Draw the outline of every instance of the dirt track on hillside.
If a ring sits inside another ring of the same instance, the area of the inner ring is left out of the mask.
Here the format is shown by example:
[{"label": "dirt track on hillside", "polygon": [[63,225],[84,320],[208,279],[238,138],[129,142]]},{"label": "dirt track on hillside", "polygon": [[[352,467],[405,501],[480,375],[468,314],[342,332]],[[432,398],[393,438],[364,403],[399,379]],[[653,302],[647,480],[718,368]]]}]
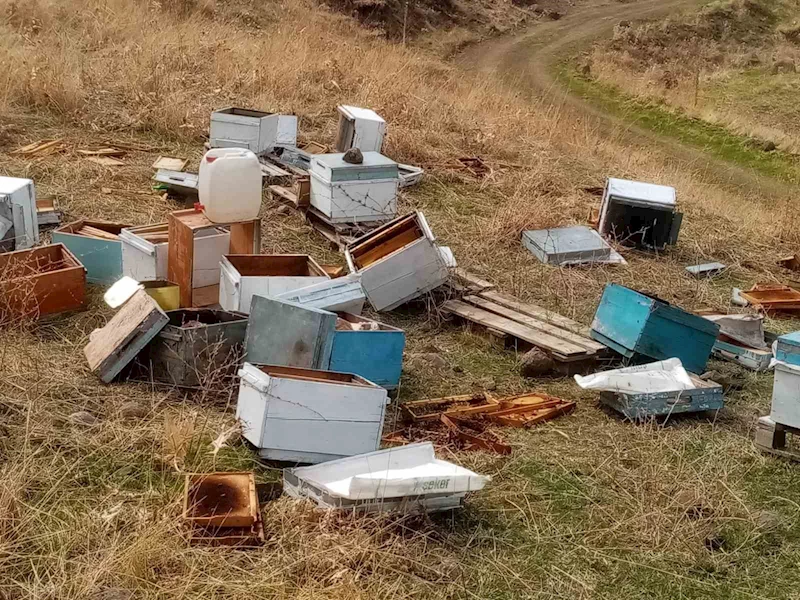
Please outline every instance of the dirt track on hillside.
[{"label": "dirt track on hillside", "polygon": [[456,60],[463,67],[481,72],[498,74],[506,83],[522,90],[538,100],[544,99],[579,120],[586,119],[604,135],[616,137],[629,144],[644,147],[657,147],[668,159],[681,167],[700,172],[706,180],[721,184],[747,188],[756,193],[771,196],[783,196],[793,192],[791,186],[765,177],[758,173],[715,158],[696,148],[683,145],[677,140],[659,135],[617,115],[608,114],[581,98],[570,93],[554,76],[555,66],[561,60],[574,56],[600,38],[611,35],[616,24],[623,20],[662,18],[672,13],[701,4],[699,0],[642,0],[626,3],[615,0],[600,0],[589,5],[573,9],[560,20],[539,22],[522,34],[490,40],[468,48]]}]

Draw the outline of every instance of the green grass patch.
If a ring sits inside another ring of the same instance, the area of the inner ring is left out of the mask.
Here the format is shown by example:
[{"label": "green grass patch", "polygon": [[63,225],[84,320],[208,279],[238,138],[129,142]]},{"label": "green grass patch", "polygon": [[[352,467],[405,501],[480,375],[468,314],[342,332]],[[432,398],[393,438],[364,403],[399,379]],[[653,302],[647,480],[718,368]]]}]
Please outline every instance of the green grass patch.
[{"label": "green grass patch", "polygon": [[714,157],[782,181],[795,184],[800,182],[800,165],[795,157],[781,151],[766,152],[755,146],[757,140],[732,132],[724,127],[682,114],[661,104],[628,96],[617,87],[587,78],[578,73],[571,62],[559,64],[556,78],[573,93],[610,114],[628,121],[662,136],[675,139],[684,144],[701,150]]}]

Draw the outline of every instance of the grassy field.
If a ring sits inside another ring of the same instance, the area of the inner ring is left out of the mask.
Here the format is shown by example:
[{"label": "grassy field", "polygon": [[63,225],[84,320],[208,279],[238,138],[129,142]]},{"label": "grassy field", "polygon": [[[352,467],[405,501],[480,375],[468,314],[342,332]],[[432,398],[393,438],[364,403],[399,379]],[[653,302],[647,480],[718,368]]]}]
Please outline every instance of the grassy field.
[{"label": "grassy field", "polygon": [[[262,506],[268,543],[257,552],[187,548],[179,522],[183,472],[213,469],[254,469],[260,481],[276,481],[280,472],[257,463],[253,452],[234,434],[216,454],[211,443],[234,424],[235,388],[189,393],[127,381],[105,386],[87,369],[82,353],[90,332],[110,318],[99,289],[92,287],[88,311],[0,330],[0,598],[21,598],[492,598],[791,598],[800,580],[800,472],[795,465],[758,454],[751,441],[755,420],[769,411],[771,376],[746,373],[745,389],[727,394],[727,407],[713,419],[673,419],[665,424],[632,425],[601,409],[595,393],[583,392],[569,379],[524,380],[518,376],[518,356],[441,320],[435,309],[421,302],[379,317],[408,331],[407,356],[398,401],[461,393],[494,384],[500,394],[536,389],[579,401],[576,412],[530,431],[500,431],[515,449],[510,457],[442,450],[439,455],[492,476],[491,484],[458,513],[424,518],[334,516],[284,498]],[[727,308],[731,287],[786,278],[774,262],[800,244],[800,217],[790,199],[733,194],[671,165],[656,150],[642,151],[600,134],[572,115],[516,94],[489,75],[471,75],[412,45],[402,48],[309,0],[208,2],[124,0],[0,2],[0,158],[3,174],[35,178],[38,196],[55,198],[69,219],[92,217],[138,224],[157,223],[178,206],[151,190],[151,164],[159,154],[187,156],[197,166],[211,109],[231,104],[298,113],[303,138],[328,143],[333,139],[338,102],[373,106],[391,124],[386,153],[399,161],[426,166],[427,180],[401,197],[401,210],[422,209],[442,243],[452,247],[460,264],[496,282],[500,288],[588,324],[605,282],[614,281],[649,291],[688,309]],[[612,174],[676,185],[685,216],[680,245],[661,256],[626,251],[627,268],[552,269],[541,265],[520,246],[523,229],[586,222],[598,199],[583,190]],[[278,203],[264,199],[263,252],[311,252],[321,263],[344,264],[297,216],[277,213]],[[114,170],[85,161],[75,150],[101,144],[135,147]],[[68,151],[31,161],[10,152],[41,138],[64,138]],[[732,268],[718,279],[697,282],[683,274],[685,265],[720,259]],[[481,155],[494,170],[481,181],[446,166],[454,157]],[[448,366],[435,370],[413,357],[430,351],[442,355]],[[768,320],[777,332],[798,329],[799,322]],[[90,425],[74,421],[76,411],[88,411],[96,420]],[[731,364],[711,363],[726,373],[739,372]]]},{"label": "grassy field", "polygon": [[796,108],[790,99],[796,96],[800,82],[798,71],[800,56],[796,33],[800,7],[796,0],[724,0],[708,3],[700,9],[673,16],[664,20],[620,25],[611,38],[600,42],[588,53],[584,64],[590,65],[592,78],[605,85],[614,86],[627,95],[645,103],[656,102],[673,115],[672,120],[686,117],[699,119],[716,129],[726,129],[730,135],[758,142],[772,142],[785,152],[796,156],[800,150],[800,141]]}]

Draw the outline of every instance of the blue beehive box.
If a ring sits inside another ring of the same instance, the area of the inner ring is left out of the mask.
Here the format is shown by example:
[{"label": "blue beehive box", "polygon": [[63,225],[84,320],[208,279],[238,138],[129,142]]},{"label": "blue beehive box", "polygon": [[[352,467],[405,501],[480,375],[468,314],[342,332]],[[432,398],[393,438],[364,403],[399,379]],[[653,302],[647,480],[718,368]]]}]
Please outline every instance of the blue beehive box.
[{"label": "blue beehive box", "polygon": [[123,228],[130,227],[130,225],[97,221],[80,220],[63,226],[52,232],[52,243],[63,243],[78,259],[86,269],[88,283],[103,284],[112,284],[122,277],[122,244],[118,237]]},{"label": "blue beehive box", "polygon": [[777,341],[776,358],[779,361],[798,366],[800,366],[800,330],[792,333],[780,336]]},{"label": "blue beehive box", "polygon": [[631,393],[602,391],[600,398],[601,402],[623,414],[627,418],[633,420],[641,420],[679,414],[721,410],[724,406],[724,400],[722,386],[712,381],[704,381],[695,376],[690,376],[696,389],[668,392],[644,393]]},{"label": "blue beehive box", "polygon": [[246,361],[257,364],[268,364],[321,369],[357,375],[387,389],[394,389],[399,385],[406,334],[401,330],[363,317],[341,312],[332,312],[277,299],[253,296],[246,338]]},{"label": "blue beehive box", "polygon": [[703,373],[719,332],[719,325],[701,317],[690,313],[657,299],[616,284],[608,284],[605,289],[591,327],[592,338],[602,343],[628,358],[638,356],[658,360],[665,360],[669,358],[679,358],[688,372]]}]

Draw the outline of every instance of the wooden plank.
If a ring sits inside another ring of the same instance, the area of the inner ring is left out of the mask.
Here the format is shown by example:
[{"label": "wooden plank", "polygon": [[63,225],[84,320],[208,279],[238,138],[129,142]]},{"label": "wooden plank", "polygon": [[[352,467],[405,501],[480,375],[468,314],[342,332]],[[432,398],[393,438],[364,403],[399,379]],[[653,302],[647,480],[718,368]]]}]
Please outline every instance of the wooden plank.
[{"label": "wooden plank", "polygon": [[194,233],[191,227],[187,226],[175,213],[170,213],[168,220],[169,239],[168,250],[168,280],[177,284],[180,288],[181,308],[192,308],[193,292],[192,280],[193,276]]},{"label": "wooden plank", "polygon": [[143,290],[138,290],[103,328],[94,330],[90,336],[90,341],[83,350],[92,371],[95,371],[104,382],[109,383],[158,333],[168,322],[168,318],[155,301]]},{"label": "wooden plank", "polygon": [[118,166],[122,166],[126,164],[122,161],[112,157],[104,156],[89,156],[86,160],[103,166],[111,167]]},{"label": "wooden plank", "polygon": [[471,290],[478,291],[482,291],[494,289],[495,285],[485,280],[462,268],[455,268],[455,274],[456,278],[468,286]]},{"label": "wooden plank", "polygon": [[578,345],[593,353],[601,352],[605,350],[605,346],[593,340],[570,331],[548,323],[531,316],[523,314],[490,301],[478,296],[467,296],[463,300],[468,303],[476,306],[490,312],[494,313],[533,328]]},{"label": "wooden plank", "polygon": [[296,208],[300,206],[299,200],[294,192],[282,186],[276,185],[271,185],[267,187],[273,195],[286,201]]},{"label": "wooden plank", "polygon": [[230,254],[257,254],[260,250],[260,244],[261,240],[260,231],[260,220],[230,224]]},{"label": "wooden plank", "polygon": [[511,454],[512,448],[506,444],[472,434],[465,431],[461,428],[447,415],[444,414],[440,416],[440,421],[459,439],[468,443],[473,446],[489,451],[492,451],[502,455],[506,455]]},{"label": "wooden plank", "polygon": [[590,336],[590,328],[550,310],[531,304],[522,302],[514,297],[503,294],[499,292],[490,290],[479,293],[478,295],[499,305],[504,306],[520,313],[525,314],[560,327],[572,332],[586,337]]},{"label": "wooden plank", "polygon": [[187,159],[159,156],[152,166],[152,168],[156,170],[161,169],[176,171],[183,171],[189,161]]},{"label": "wooden plank", "polygon": [[443,310],[479,324],[488,327],[507,333],[527,342],[551,352],[569,357],[588,354],[585,348],[532,328],[512,320],[489,312],[457,300],[449,300],[442,306]]}]

